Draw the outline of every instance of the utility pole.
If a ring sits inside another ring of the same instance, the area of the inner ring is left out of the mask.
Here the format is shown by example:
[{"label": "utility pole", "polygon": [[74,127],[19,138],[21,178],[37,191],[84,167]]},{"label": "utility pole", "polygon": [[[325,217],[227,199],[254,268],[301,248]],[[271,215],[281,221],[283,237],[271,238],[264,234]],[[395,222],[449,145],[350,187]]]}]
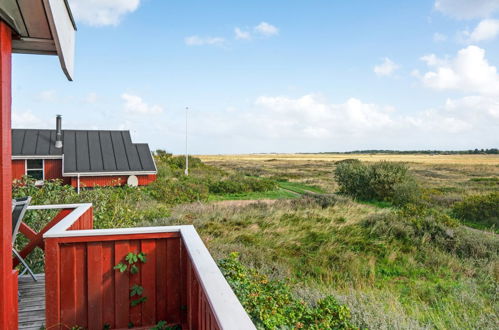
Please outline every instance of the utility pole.
[{"label": "utility pole", "polygon": [[190,108],[186,107],[185,110],[186,110],[185,115],[185,160],[186,164],[185,169],[185,174],[187,177],[189,173],[188,154],[188,109]]}]

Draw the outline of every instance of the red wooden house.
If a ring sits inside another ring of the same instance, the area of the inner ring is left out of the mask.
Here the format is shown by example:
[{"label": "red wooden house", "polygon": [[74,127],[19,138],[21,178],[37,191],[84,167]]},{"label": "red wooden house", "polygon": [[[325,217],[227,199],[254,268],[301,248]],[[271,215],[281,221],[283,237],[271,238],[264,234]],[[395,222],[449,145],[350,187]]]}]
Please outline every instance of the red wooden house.
[{"label": "red wooden house", "polygon": [[[27,210],[49,210],[48,215],[56,214],[39,233],[22,223],[20,229],[29,242],[20,253],[24,257],[39,246],[45,253],[45,274],[39,276],[38,282],[26,281],[18,276],[12,252],[12,173],[11,86],[12,72],[11,57],[13,52],[58,55],[65,75],[71,80],[76,29],[67,0],[0,0],[0,260],[0,330],[39,329],[42,323],[46,329],[125,329],[131,326],[137,329],[149,329],[159,323],[181,325],[183,329],[256,329],[221,273],[193,226],[174,226],[94,230],[92,204],[52,205],[32,205]],[[147,255],[147,262],[136,263],[137,272],[121,272],[113,266],[124,262],[128,253]],[[137,292],[131,294],[136,287],[141,286],[140,303],[135,303]],[[33,167],[28,170],[36,171],[42,169]],[[75,166],[79,170],[78,157]]]},{"label": "red wooden house", "polygon": [[57,116],[55,130],[39,129],[12,129],[12,161],[13,179],[21,179],[25,174],[37,180],[61,179],[65,184],[69,184],[76,188],[99,186],[111,186],[129,184],[134,186],[149,184],[155,180],[157,171],[152,154],[147,144],[140,144],[132,143],[130,131],[82,130],[61,130],[61,117]]}]

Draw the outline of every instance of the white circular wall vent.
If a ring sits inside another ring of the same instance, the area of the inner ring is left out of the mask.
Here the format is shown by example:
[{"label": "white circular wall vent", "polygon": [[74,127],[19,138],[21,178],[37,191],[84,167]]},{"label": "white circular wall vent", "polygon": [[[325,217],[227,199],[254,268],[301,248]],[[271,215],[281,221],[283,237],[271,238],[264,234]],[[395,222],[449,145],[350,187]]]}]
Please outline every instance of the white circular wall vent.
[{"label": "white circular wall vent", "polygon": [[138,180],[137,176],[133,175],[132,175],[128,177],[127,182],[128,185],[133,187],[137,187],[138,185]]}]

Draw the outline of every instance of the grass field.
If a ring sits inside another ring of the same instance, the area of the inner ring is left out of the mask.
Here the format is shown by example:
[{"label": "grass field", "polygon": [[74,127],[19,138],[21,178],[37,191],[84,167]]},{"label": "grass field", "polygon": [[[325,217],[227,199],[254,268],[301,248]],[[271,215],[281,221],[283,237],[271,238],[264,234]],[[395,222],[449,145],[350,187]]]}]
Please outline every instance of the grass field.
[{"label": "grass field", "polygon": [[325,162],[333,162],[348,159],[358,159],[362,161],[368,161],[372,162],[384,160],[398,162],[410,162],[426,164],[456,164],[473,165],[477,164],[490,165],[499,165],[499,155],[436,155],[414,154],[401,155],[387,154],[242,154],[238,155],[200,155],[196,156],[209,163],[214,162],[234,161],[238,162],[253,161],[263,161],[270,162],[274,161],[297,162],[320,161]]},{"label": "grass field", "polygon": [[[499,192],[499,157],[487,155],[426,156],[422,155],[259,155],[206,156],[190,161],[192,167],[188,178],[183,175],[183,157],[175,157],[164,153],[157,156],[158,180],[149,186],[140,188],[99,188],[83,191],[79,196],[71,188],[48,182],[41,190],[30,184],[18,185],[13,192],[15,196],[31,195],[35,204],[90,202],[94,204],[95,225],[101,228],[159,225],[194,224],[215,259],[222,259],[237,251],[244,266],[268,277],[272,288],[282,287],[271,281],[283,281],[289,285],[294,298],[314,307],[325,297],[331,295],[350,308],[353,325],[361,328],[384,329],[494,329],[499,323],[499,302],[497,297],[499,278],[499,238],[496,225],[491,227],[475,221],[460,221],[452,214],[453,206],[471,196],[482,196]],[[388,200],[358,200],[339,193],[339,184],[334,175],[339,159],[358,158],[373,163],[382,160],[406,162],[410,173],[422,190],[423,208],[398,207]],[[261,317],[272,317],[272,313],[260,313],[269,306],[256,304],[247,307],[254,320],[262,321]],[[285,323],[294,311],[285,306],[274,312],[282,317],[280,328],[294,328],[295,324]],[[31,212],[27,220],[30,226],[39,229],[48,219]],[[44,260],[40,250],[28,258],[34,269],[42,269]],[[240,298],[257,297],[259,292],[243,292]],[[273,329],[277,327],[259,324],[261,329]]]}]

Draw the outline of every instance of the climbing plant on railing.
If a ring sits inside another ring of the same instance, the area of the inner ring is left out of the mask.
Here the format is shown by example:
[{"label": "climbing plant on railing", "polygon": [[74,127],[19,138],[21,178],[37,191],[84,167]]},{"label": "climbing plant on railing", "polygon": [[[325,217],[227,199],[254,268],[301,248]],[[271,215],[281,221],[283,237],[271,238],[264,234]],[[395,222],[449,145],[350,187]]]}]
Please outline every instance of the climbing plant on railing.
[{"label": "climbing plant on railing", "polygon": [[[114,269],[119,271],[122,273],[128,272],[128,273],[133,275],[138,273],[139,271],[138,263],[146,263],[147,259],[146,254],[141,252],[137,253],[130,252],[125,256],[124,261],[114,266]],[[144,291],[143,287],[135,283],[130,289],[130,297],[135,298],[131,300],[130,305],[133,307],[147,301],[147,297],[143,295]]]}]

